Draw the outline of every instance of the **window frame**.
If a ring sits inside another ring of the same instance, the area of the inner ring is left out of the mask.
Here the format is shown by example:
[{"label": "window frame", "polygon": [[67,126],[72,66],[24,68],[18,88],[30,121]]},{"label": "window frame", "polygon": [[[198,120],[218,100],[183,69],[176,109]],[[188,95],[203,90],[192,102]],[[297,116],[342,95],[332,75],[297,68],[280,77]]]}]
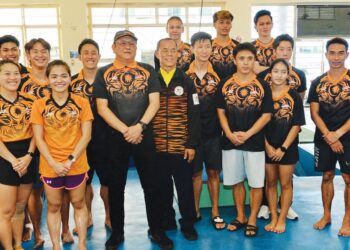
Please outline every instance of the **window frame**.
[{"label": "window frame", "polygon": [[[20,9],[21,11],[21,25],[4,25],[0,23],[0,29],[3,28],[13,28],[20,29],[22,34],[21,40],[22,38],[22,44],[20,44],[21,54],[21,61],[26,65],[27,63],[25,59],[25,53],[24,46],[27,41],[28,43],[27,29],[50,28],[57,28],[58,46],[59,51],[58,56],[60,58],[63,58],[61,31],[60,13],[60,9],[58,4],[29,4],[11,5],[5,4],[0,6],[0,9]],[[30,25],[26,24],[25,19],[25,9],[31,9],[35,8],[52,8],[56,10],[57,25],[52,24],[48,25],[43,24],[37,25]]]}]

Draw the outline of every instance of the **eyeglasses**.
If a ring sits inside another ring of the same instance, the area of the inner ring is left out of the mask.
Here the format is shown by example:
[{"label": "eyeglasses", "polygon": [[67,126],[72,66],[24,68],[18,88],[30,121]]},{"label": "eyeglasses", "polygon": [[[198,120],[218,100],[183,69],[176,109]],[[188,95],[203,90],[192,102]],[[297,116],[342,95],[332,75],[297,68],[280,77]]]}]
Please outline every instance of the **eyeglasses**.
[{"label": "eyeglasses", "polygon": [[133,42],[116,42],[116,44],[122,47],[128,47],[126,46],[135,47],[136,46],[136,42],[132,41]]}]

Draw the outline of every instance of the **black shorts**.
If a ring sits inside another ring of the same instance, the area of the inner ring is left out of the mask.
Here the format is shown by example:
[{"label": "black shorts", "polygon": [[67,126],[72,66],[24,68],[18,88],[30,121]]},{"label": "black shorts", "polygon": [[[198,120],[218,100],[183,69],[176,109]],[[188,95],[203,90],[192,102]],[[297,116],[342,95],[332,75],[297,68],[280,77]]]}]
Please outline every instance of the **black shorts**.
[{"label": "black shorts", "polygon": [[297,143],[289,148],[288,149],[285,153],[283,157],[279,162],[271,160],[265,152],[265,162],[268,164],[272,164],[289,165],[293,165],[297,163],[299,159],[299,155]]},{"label": "black shorts", "polygon": [[[21,184],[29,184],[34,182],[35,178],[35,164],[37,162],[32,160],[28,168],[27,172],[24,176],[20,177],[17,172],[13,170],[11,163],[0,157],[0,183],[5,185],[14,186],[18,186]],[[30,138],[26,140],[18,141],[14,142],[10,142],[4,143],[8,150],[16,157],[21,157],[27,154],[30,142]]]},{"label": "black shorts", "polygon": [[202,170],[203,168],[203,163],[207,169],[215,170],[220,171],[222,170],[222,158],[221,141],[220,136],[217,137],[215,137],[204,140],[202,140],[200,144],[196,150],[196,153],[194,161],[194,173],[195,173]]},{"label": "black shorts", "polygon": [[331,147],[327,144],[324,142],[315,142],[314,151],[314,161],[315,171],[322,172],[330,171],[336,169],[336,164],[338,160],[339,163],[341,172],[343,173],[350,174],[350,146],[345,146],[344,144],[344,153],[342,154],[338,154],[332,151]]},{"label": "black shorts", "polygon": [[87,184],[91,184],[95,170],[100,182],[100,184],[105,186],[107,185],[106,178],[106,168],[109,162],[109,158],[107,142],[107,137],[109,136],[111,129],[103,120],[100,116],[96,116],[92,126],[92,135],[91,140],[87,148],[87,156],[88,162],[90,169],[88,173],[89,179],[87,180]]}]

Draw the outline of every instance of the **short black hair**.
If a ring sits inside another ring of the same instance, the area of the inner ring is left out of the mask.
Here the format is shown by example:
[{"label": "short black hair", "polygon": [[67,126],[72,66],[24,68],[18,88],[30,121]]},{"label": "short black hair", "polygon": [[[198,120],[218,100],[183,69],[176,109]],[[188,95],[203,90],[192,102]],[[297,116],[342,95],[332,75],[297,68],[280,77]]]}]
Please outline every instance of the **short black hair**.
[{"label": "short black hair", "polygon": [[329,46],[333,44],[341,44],[345,46],[346,51],[348,51],[349,46],[347,41],[345,39],[338,37],[334,37],[336,38],[333,38],[327,41],[326,46],[326,50],[328,51]]},{"label": "short black hair", "polygon": [[25,49],[26,53],[29,53],[32,48],[33,48],[35,44],[40,43],[50,54],[51,49],[51,45],[46,40],[42,38],[34,38],[32,39],[28,42],[25,44]]},{"label": "short black hair", "polygon": [[194,46],[197,41],[209,40],[211,43],[212,36],[209,34],[205,32],[196,32],[198,33],[193,34],[191,38],[191,46]]},{"label": "short black hair", "polygon": [[167,27],[169,23],[171,20],[177,20],[181,22],[182,25],[183,23],[182,19],[178,16],[171,16],[167,21]]},{"label": "short black hair", "polygon": [[273,43],[273,47],[275,50],[279,46],[282,41],[286,41],[291,43],[292,48],[294,48],[294,39],[288,34],[284,34],[277,36],[274,41]]},{"label": "short black hair", "polygon": [[233,55],[235,59],[237,55],[240,51],[246,50],[251,52],[254,56],[255,57],[256,57],[257,49],[256,50],[255,46],[248,42],[244,42],[246,43],[241,43],[236,46],[233,50]]},{"label": "short black hair", "polygon": [[89,44],[90,44],[96,47],[97,51],[100,52],[98,43],[94,40],[89,38],[87,38],[83,40],[82,41],[79,45],[78,48],[78,53],[81,54],[81,50],[84,45]]},{"label": "short black hair", "polygon": [[264,9],[259,11],[255,14],[254,19],[254,24],[256,25],[260,17],[264,16],[268,16],[272,19],[270,20],[273,21],[273,19],[270,11]]},{"label": "short black hair", "polygon": [[271,72],[275,66],[275,65],[279,63],[283,63],[286,66],[288,74],[289,74],[289,64],[286,60],[282,58],[277,58],[279,59],[275,59],[271,64],[269,68],[270,73]]},{"label": "short black hair", "polygon": [[0,49],[1,47],[4,43],[10,42],[15,43],[18,48],[19,46],[19,40],[15,37],[12,35],[5,35],[1,37],[0,38]]}]

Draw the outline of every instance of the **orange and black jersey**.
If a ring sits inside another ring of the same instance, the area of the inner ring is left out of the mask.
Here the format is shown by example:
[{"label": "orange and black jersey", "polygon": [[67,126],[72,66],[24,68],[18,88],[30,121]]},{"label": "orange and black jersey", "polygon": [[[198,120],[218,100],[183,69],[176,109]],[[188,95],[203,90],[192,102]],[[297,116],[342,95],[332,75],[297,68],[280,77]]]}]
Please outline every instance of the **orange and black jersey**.
[{"label": "orange and black jersey", "polygon": [[[278,97],[273,95],[273,115],[271,121],[267,125],[265,129],[265,136],[270,145],[277,147],[282,146],[290,131],[293,126],[300,126],[305,125],[305,121],[304,110],[301,98],[299,94],[295,90],[290,89]],[[298,144],[298,138],[291,144],[295,146]]]},{"label": "orange and black jersey", "polygon": [[190,148],[194,149],[199,144],[200,138],[200,113],[198,96],[193,82],[181,69],[177,68],[168,86],[166,85],[160,72],[158,74],[159,80],[161,85],[160,98],[160,108],[154,118],[152,123],[156,148],[157,153],[179,154],[183,155],[185,148]]},{"label": "orange and black jersey", "polygon": [[[88,100],[79,96],[70,93],[64,104],[60,105],[53,98],[51,94],[44,98],[38,99],[34,102],[30,119],[32,124],[41,125],[43,129],[43,138],[47,145],[51,155],[57,162],[65,162],[70,154],[73,152],[82,136],[82,123],[88,121],[92,121],[93,117]],[[87,172],[89,168],[86,157],[86,153],[85,149],[72,165],[67,175],[75,175]],[[57,177],[57,174],[42,154],[40,157],[40,173],[46,177]]]},{"label": "orange and black jersey", "polygon": [[47,82],[41,82],[34,77],[31,73],[28,73],[26,77],[22,78],[21,83],[19,87],[19,91],[33,96],[38,99],[41,98],[48,96],[50,93],[51,92]]},{"label": "orange and black jersey", "polygon": [[[245,83],[239,82],[235,74],[230,78],[222,80],[218,89],[216,102],[218,109],[224,109],[231,131],[248,131],[255,123],[259,119],[263,113],[273,113],[273,107],[271,90],[268,84],[264,81],[256,78],[255,76]],[[247,140],[245,143],[239,146],[235,146],[228,140],[226,136],[223,136],[223,149],[226,150],[235,149],[249,151],[264,151],[264,134],[262,130]]]},{"label": "orange and black jersey", "polygon": [[127,66],[123,65],[117,60],[114,63],[106,65],[98,70],[93,86],[93,94],[94,98],[108,99],[108,105],[111,111],[124,123],[128,126],[136,124],[141,119],[149,104],[149,94],[151,93],[160,91],[160,86],[158,76],[152,66],[142,63],[136,61]]},{"label": "orange and black jersey", "polygon": [[221,135],[221,127],[217,115],[215,102],[215,98],[220,79],[209,62],[207,72],[200,80],[195,71],[195,62],[192,62],[189,67],[189,69],[186,73],[193,81],[196,88],[200,103],[201,132],[202,138],[210,138]]},{"label": "orange and black jersey", "polygon": [[96,105],[96,101],[93,97],[93,84],[91,84],[84,79],[83,71],[81,70],[79,73],[72,76],[72,81],[70,87],[70,91],[74,94],[82,97],[89,100],[90,105],[94,118],[94,122],[93,120],[92,127],[91,140],[89,144],[89,148],[97,149],[105,144],[105,140],[109,126],[105,122],[98,114]]},{"label": "orange and black jersey", "polygon": [[[350,117],[350,71],[346,69],[343,74],[338,80],[334,80],[328,73],[326,73],[315,79],[312,83],[310,88],[307,102],[310,103],[315,102],[319,103],[319,114],[322,119],[327,127],[331,131],[335,131],[345,124]],[[350,145],[350,132],[348,132],[340,138],[341,142]],[[322,135],[319,129],[316,126],[315,142],[323,141]]]},{"label": "orange and black jersey", "polygon": [[33,135],[32,129],[30,125],[30,117],[33,103],[35,99],[31,96],[22,93],[18,93],[15,101],[13,102],[6,100],[0,93],[0,141],[5,142],[12,142],[19,141],[31,138]]},{"label": "orange and black jersey", "polygon": [[20,66],[20,70],[21,78],[22,78],[26,77],[29,73],[29,72],[28,68],[21,64],[19,64]]},{"label": "orange and black jersey", "polygon": [[[289,68],[289,75],[287,80],[290,87],[290,88],[295,90],[299,93],[301,93],[305,92],[307,88],[306,81],[306,77],[304,72],[292,66],[292,67]],[[263,79],[271,85],[272,81],[271,78],[271,74],[270,69],[266,69],[259,74],[258,77],[259,78]]]},{"label": "orange and black jersey", "polygon": [[80,96],[85,98],[89,100],[91,108],[93,105],[93,94],[92,96],[93,89],[93,85],[87,82],[84,78],[83,72],[82,69],[79,73],[72,76],[71,81],[70,89],[72,93]]},{"label": "orange and black jersey", "polygon": [[233,57],[233,51],[235,47],[239,44],[239,42],[231,38],[228,42],[224,44],[220,44],[216,38],[212,42],[212,53],[209,60],[212,64],[215,71],[221,79],[223,79],[232,76],[232,74],[236,72],[236,65],[234,64]]},{"label": "orange and black jersey", "polygon": [[257,55],[256,56],[257,60],[261,66],[269,67],[274,59],[274,52],[273,45],[274,39],[270,39],[272,40],[270,42],[266,44],[262,43],[259,39],[257,39],[251,43],[256,47],[257,51]]},{"label": "orange and black jersey", "polygon": [[[190,64],[193,60],[194,55],[191,49],[191,45],[187,43],[181,42],[181,43],[178,48],[177,67],[178,68],[182,69],[185,73],[186,72]],[[157,72],[160,68],[160,64],[159,60],[155,55],[154,57],[154,61],[155,69]]]}]

